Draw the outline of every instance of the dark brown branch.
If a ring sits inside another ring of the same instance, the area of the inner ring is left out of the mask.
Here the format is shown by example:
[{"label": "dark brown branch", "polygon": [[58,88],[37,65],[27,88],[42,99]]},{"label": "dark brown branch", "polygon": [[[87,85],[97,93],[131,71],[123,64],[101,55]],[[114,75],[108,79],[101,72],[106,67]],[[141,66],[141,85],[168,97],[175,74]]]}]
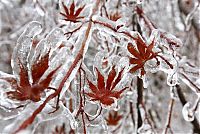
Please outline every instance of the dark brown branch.
[{"label": "dark brown branch", "polygon": [[137,92],[138,96],[137,101],[137,108],[138,118],[137,122],[138,122],[137,128],[140,128],[141,127],[143,122],[142,119],[140,111],[140,105],[143,104],[143,83],[142,78],[141,80],[138,76],[137,81]]}]

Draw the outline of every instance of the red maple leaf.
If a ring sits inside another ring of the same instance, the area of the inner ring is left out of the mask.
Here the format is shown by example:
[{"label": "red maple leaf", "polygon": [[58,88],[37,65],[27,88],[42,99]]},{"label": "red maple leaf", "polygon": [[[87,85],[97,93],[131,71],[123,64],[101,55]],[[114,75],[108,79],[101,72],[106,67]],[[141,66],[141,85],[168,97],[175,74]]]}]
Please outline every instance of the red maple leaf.
[{"label": "red maple leaf", "polygon": [[157,61],[157,65],[159,65],[159,62],[157,58],[158,54],[158,53],[153,52],[152,50],[154,46],[154,40],[151,42],[149,46],[146,46],[145,42],[139,37],[138,37],[136,41],[137,49],[130,43],[129,42],[127,47],[128,51],[135,57],[129,57],[130,63],[133,64],[137,64],[129,70],[131,71],[129,72],[134,73],[136,70],[141,69],[141,75],[144,75],[146,72],[144,68],[145,63],[149,60],[153,59],[154,57]]},{"label": "red maple leaf", "polygon": [[14,90],[15,88],[15,91],[11,91],[7,92],[7,94],[9,98],[18,100],[22,101],[27,100],[31,100],[35,102],[40,101],[41,95],[42,92],[49,87],[49,85],[53,77],[53,76],[60,67],[60,66],[55,69],[48,74],[46,78],[40,81],[40,79],[47,69],[48,69],[49,65],[48,66],[49,58],[49,52],[40,59],[39,60],[39,56],[34,63],[31,68],[32,76],[33,83],[31,84],[29,80],[27,67],[26,67],[22,64],[20,60],[18,60],[18,62],[20,69],[20,74],[19,72],[20,77],[20,81],[18,84],[17,81],[13,78],[4,78],[4,80],[8,81],[11,85]]},{"label": "red maple leaf", "polygon": [[126,89],[126,87],[120,90],[116,91],[114,91],[114,90],[116,86],[120,81],[122,77],[122,74],[123,70],[120,71],[118,75],[119,76],[116,76],[116,72],[113,65],[111,72],[110,70],[106,83],[104,81],[104,76],[99,72],[97,68],[96,67],[97,76],[98,74],[97,82],[97,86],[93,84],[93,83],[88,80],[89,87],[92,92],[87,93],[85,93],[93,99],[90,100],[95,101],[101,101],[99,102],[105,105],[110,105],[115,102],[113,98],[117,98],[116,99],[120,98],[121,93]]},{"label": "red maple leaf", "polygon": [[116,126],[122,118],[123,116],[118,114],[118,112],[116,111],[112,111],[114,112],[109,112],[109,114],[108,118],[104,119],[106,120],[108,125]]},{"label": "red maple leaf", "polygon": [[75,4],[73,1],[72,4],[70,6],[69,10],[68,7],[64,5],[63,1],[62,4],[62,5],[64,9],[65,13],[59,13],[66,18],[63,19],[66,21],[70,21],[76,23],[77,22],[81,22],[78,20],[84,18],[84,16],[79,16],[83,9],[84,9],[85,5],[79,8],[75,11]]}]

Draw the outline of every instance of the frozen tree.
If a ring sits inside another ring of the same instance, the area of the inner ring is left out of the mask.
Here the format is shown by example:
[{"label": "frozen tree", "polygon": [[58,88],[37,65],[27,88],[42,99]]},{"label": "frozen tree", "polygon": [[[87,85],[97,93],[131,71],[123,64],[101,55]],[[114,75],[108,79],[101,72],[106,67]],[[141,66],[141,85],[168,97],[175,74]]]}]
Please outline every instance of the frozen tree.
[{"label": "frozen tree", "polygon": [[50,133],[54,134],[93,133],[165,133],[200,133],[200,74],[199,70],[200,42],[200,4],[198,0],[77,0],[0,0],[0,98],[0,133]]}]

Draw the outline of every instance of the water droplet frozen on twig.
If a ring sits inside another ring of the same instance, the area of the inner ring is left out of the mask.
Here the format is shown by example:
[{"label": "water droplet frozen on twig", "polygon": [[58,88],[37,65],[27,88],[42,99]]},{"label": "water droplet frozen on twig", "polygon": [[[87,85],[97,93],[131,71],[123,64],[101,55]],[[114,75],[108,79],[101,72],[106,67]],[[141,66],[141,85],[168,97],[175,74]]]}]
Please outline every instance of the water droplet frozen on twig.
[{"label": "water droplet frozen on twig", "polygon": [[189,102],[185,104],[182,110],[182,113],[185,120],[190,122],[194,120],[194,112],[191,107],[191,105]]}]

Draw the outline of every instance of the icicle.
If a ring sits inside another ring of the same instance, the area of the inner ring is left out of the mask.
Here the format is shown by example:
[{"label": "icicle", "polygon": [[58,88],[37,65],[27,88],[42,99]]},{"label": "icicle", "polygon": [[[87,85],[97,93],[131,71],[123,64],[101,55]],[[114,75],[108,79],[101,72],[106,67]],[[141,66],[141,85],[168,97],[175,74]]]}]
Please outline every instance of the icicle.
[{"label": "icicle", "polygon": [[193,121],[195,116],[195,113],[198,113],[198,106],[200,102],[200,97],[198,97],[196,101],[192,107],[190,102],[189,102],[185,104],[182,110],[182,113],[185,120],[191,122],[189,121]]},{"label": "icicle", "polygon": [[143,83],[143,87],[146,88],[148,87],[149,83],[148,77],[149,76],[145,75],[142,77]]},{"label": "icicle", "polygon": [[190,122],[194,120],[194,112],[191,107],[191,105],[189,102],[185,104],[182,110],[183,117],[185,120]]},{"label": "icicle", "polygon": [[125,96],[128,101],[135,103],[137,102],[137,96],[138,98],[137,91],[135,90],[131,91],[127,91]]},{"label": "icicle", "polygon": [[174,74],[168,74],[167,79],[167,84],[170,86],[176,86],[174,85],[178,84],[178,74],[176,73],[172,73]]},{"label": "icicle", "polygon": [[170,94],[171,98],[176,99],[178,99],[177,88],[173,87],[175,86],[170,86]]},{"label": "icicle", "polygon": [[137,132],[140,134],[154,134],[154,131],[153,131],[151,126],[148,122],[146,118],[143,122],[142,126],[139,128]]}]

